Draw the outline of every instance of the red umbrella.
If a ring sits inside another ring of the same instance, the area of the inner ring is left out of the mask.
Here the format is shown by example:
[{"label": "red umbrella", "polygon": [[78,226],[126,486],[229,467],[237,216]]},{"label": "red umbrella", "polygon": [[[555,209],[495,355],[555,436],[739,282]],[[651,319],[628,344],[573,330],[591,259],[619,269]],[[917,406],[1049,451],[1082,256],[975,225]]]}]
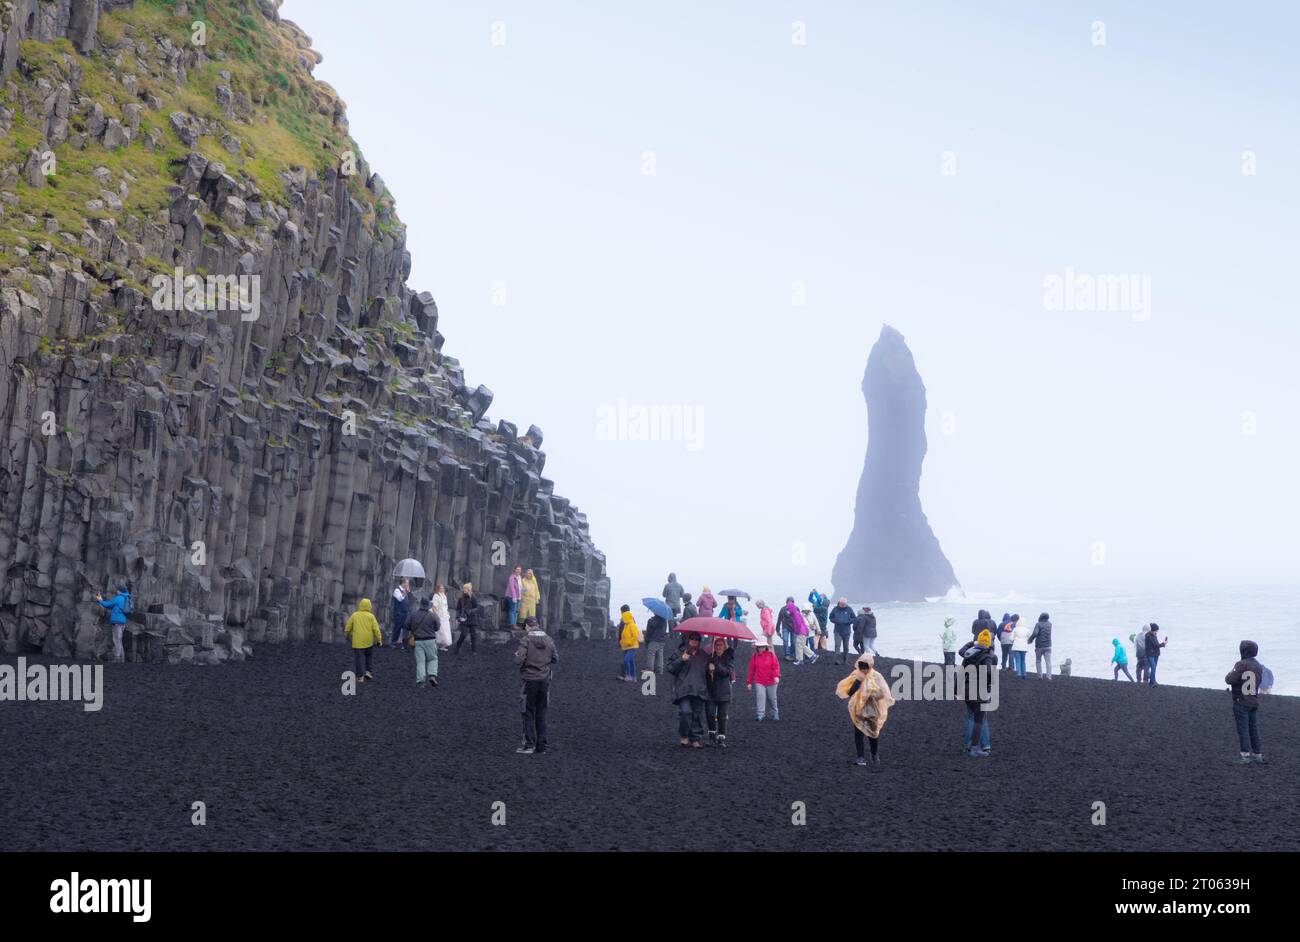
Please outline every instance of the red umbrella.
[{"label": "red umbrella", "polygon": [[756,639],[752,630],[744,624],[720,618],[696,616],[685,620],[671,630],[680,633],[696,633],[713,637],[728,637],[752,642]]}]

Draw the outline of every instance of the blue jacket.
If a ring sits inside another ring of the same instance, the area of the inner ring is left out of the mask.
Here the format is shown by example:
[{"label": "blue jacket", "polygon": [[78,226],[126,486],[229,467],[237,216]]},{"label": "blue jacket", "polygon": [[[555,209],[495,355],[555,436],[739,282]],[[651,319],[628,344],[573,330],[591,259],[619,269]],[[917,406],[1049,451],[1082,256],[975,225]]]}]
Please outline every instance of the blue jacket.
[{"label": "blue jacket", "polygon": [[718,617],[736,622],[740,622],[745,617],[746,613],[740,605],[739,601],[736,601],[734,611],[731,607],[731,603],[725,603]]},{"label": "blue jacket", "polygon": [[129,601],[129,592],[120,592],[112,598],[100,600],[99,604],[110,610],[110,624],[125,625],[128,620],[126,614],[126,607]]}]

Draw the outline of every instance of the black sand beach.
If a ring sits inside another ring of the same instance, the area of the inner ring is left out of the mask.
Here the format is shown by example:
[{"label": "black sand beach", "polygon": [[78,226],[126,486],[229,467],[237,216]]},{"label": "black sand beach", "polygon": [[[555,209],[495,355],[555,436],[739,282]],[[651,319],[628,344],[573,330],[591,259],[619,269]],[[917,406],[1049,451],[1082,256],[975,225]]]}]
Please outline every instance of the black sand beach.
[{"label": "black sand beach", "polygon": [[[520,735],[513,647],[480,646],[479,655],[443,656],[441,688],[416,688],[410,654],[382,651],[377,659],[377,679],[351,698],[340,695],[340,674],[351,666],[349,649],[325,645],[260,646],[250,662],[208,668],[106,664],[104,709],[87,714],[78,703],[0,702],[1,851],[412,850],[1004,850],[1167,851],[1300,850],[1300,820],[1295,803],[1300,760],[1300,698],[1265,697],[1260,721],[1268,765],[1240,767],[1228,692],[1166,686],[1155,690],[1093,679],[1005,680],[991,724],[993,757],[976,761],[961,755],[962,705],[901,701],[892,709],[881,744],[882,772],[854,766],[851,724],[833,686],[848,670],[828,663],[783,670],[780,723],[755,723],[751,695],[738,685],[728,750],[680,748],[666,675],[655,698],[617,680],[619,652],[604,642],[562,642],[552,694],[550,750],[545,756],[516,756]],[[207,825],[191,825],[194,801],[206,803]],[[791,824],[793,802],[805,803],[806,826]],[[505,802],[506,824],[492,825],[493,803]],[[1097,801],[1106,803],[1106,825],[1091,824]]]}]

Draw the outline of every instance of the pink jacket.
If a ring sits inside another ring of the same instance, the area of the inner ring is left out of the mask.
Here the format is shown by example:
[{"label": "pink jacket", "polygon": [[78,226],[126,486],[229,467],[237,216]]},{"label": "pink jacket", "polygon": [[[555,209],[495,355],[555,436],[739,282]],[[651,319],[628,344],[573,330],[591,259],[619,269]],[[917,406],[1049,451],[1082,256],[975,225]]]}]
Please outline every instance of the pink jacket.
[{"label": "pink jacket", "polygon": [[780,679],[780,661],[770,647],[760,652],[755,652],[751,657],[748,670],[748,683],[764,686],[772,686]]},{"label": "pink jacket", "polygon": [[712,617],[717,604],[715,597],[710,593],[703,593],[697,600],[697,606],[698,614],[702,617]]},{"label": "pink jacket", "polygon": [[764,636],[771,638],[775,631],[772,611],[769,607],[765,607],[761,610],[760,623]]},{"label": "pink jacket", "polygon": [[506,597],[513,601],[519,601],[522,596],[522,586],[520,578],[516,575],[512,573],[508,580],[506,591]]}]

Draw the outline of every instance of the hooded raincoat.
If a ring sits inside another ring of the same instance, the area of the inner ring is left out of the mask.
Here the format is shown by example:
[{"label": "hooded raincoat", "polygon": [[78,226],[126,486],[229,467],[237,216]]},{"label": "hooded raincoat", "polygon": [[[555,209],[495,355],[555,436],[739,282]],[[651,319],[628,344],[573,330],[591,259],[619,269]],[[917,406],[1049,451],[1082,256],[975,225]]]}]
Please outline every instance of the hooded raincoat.
[{"label": "hooded raincoat", "polygon": [[357,609],[349,618],[344,629],[345,636],[351,639],[353,649],[363,649],[382,644],[382,636],[379,624],[373,614],[371,600],[367,598],[362,598]]},{"label": "hooded raincoat", "polygon": [[[888,710],[895,702],[887,684],[881,674],[873,669],[866,671],[855,667],[854,671],[838,683],[836,690],[838,698],[846,700],[851,719],[855,727],[868,737],[874,739],[878,738],[887,719]],[[860,655],[856,663],[864,661],[874,665],[874,660],[868,655]]]}]

